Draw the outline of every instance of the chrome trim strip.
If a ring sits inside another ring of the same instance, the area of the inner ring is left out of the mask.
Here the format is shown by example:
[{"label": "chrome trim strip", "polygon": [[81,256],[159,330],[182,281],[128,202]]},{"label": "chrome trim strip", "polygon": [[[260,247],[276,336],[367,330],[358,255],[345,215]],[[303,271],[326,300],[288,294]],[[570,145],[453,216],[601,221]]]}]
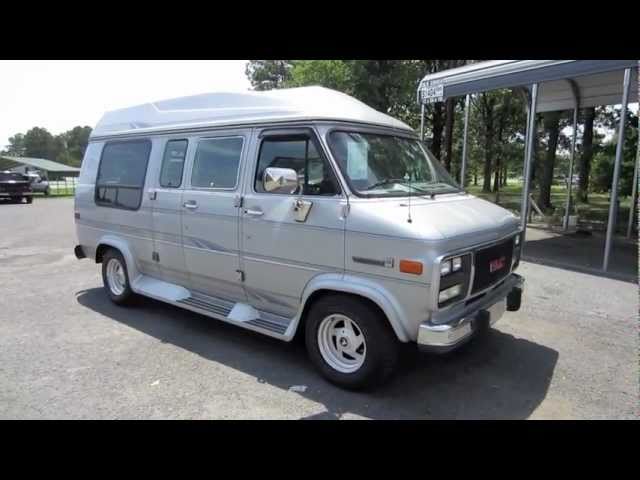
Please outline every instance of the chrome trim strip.
[{"label": "chrome trim strip", "polygon": [[390,267],[387,267],[386,262],[385,260],[380,260],[371,258],[352,256],[352,261],[356,263],[360,263],[370,265],[382,267],[392,268],[393,264],[393,261]]}]

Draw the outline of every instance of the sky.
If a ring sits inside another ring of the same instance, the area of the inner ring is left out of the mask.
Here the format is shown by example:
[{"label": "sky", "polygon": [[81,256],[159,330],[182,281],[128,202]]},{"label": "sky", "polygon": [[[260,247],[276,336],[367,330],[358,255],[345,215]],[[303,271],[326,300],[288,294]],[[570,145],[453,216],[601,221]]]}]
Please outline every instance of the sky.
[{"label": "sky", "polygon": [[152,101],[216,91],[238,92],[249,90],[250,84],[244,73],[247,60],[211,61],[85,61],[75,60],[71,61],[0,61],[0,150],[9,143],[8,138],[16,133],[23,133],[35,126],[44,127],[55,136],[78,125],[94,127],[102,115],[106,111]]},{"label": "sky", "polygon": [[[250,84],[244,73],[247,60],[203,61],[138,61],[134,60],[116,61],[56,61],[0,61],[0,150],[8,144],[8,138],[17,133],[23,133],[35,126],[44,127],[54,135],[61,133],[74,127],[87,125],[93,128],[105,111],[165,99],[216,91],[244,92],[250,88]],[[630,105],[632,111],[637,112],[638,103]],[[604,133],[608,140],[613,131]],[[565,134],[572,133],[569,126]]]}]

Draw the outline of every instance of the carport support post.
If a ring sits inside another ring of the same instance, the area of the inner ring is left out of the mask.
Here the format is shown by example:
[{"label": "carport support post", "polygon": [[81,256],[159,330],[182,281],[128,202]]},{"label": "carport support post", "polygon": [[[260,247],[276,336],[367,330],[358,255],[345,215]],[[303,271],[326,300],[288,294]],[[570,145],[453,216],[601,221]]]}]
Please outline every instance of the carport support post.
[{"label": "carport support post", "polygon": [[564,223],[563,227],[565,231],[568,229],[569,218],[571,205],[572,185],[573,179],[573,171],[577,137],[577,131],[578,111],[579,107],[577,103],[574,110],[573,121],[573,130],[571,152],[569,168],[569,175],[568,192],[566,204],[566,210],[564,219]]},{"label": "carport support post", "polygon": [[464,131],[463,135],[462,156],[461,166],[460,181],[460,185],[464,190],[466,177],[467,150],[468,132],[468,127],[470,104],[470,94],[467,94],[465,101]]},{"label": "carport support post", "polygon": [[532,85],[531,96],[531,103],[528,115],[528,124],[526,134],[525,158],[522,199],[521,212],[521,227],[523,231],[523,238],[521,242],[521,249],[524,249],[524,237],[526,233],[527,218],[530,184],[530,177],[533,152],[533,141],[535,137],[536,110],[537,106],[538,84],[536,83]]},{"label": "carport support post", "polygon": [[603,262],[603,270],[607,272],[608,268],[610,255],[614,230],[615,230],[617,209],[618,192],[618,188],[620,169],[624,144],[624,139],[626,115],[630,86],[631,68],[627,68],[624,73],[623,92],[619,128],[613,177],[611,190],[609,214]]},{"label": "carport support post", "polygon": [[637,198],[638,175],[638,171],[640,159],[640,129],[639,134],[637,145],[637,151],[634,172],[631,201],[630,209],[627,232],[627,238],[631,238],[632,233],[633,221],[634,214]]},{"label": "carport support post", "polygon": [[423,143],[424,141],[424,133],[425,113],[425,105],[423,102],[421,105],[421,114],[420,133],[420,138]]}]

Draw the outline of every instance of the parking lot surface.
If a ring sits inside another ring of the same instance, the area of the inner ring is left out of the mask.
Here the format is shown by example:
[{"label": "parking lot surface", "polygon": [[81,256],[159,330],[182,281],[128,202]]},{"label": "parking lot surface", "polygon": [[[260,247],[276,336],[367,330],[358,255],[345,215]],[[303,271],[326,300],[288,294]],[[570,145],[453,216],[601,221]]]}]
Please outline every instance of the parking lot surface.
[{"label": "parking lot surface", "polygon": [[300,342],[288,344],[146,298],[133,307],[113,306],[102,289],[99,264],[74,258],[73,200],[68,198],[36,199],[32,205],[0,204],[0,418],[7,419],[265,419],[628,419],[638,418],[638,375],[637,284],[526,262],[518,270],[527,280],[522,310],[507,313],[486,337],[479,339],[460,351],[443,357],[418,354],[408,348],[395,380],[372,393],[350,393],[329,384],[314,371]]}]

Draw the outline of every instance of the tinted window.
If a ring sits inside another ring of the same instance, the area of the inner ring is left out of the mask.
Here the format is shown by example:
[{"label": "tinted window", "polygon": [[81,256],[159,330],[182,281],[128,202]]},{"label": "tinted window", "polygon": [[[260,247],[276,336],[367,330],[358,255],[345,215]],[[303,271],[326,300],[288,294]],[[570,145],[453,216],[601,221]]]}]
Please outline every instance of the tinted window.
[{"label": "tinted window", "polygon": [[137,141],[107,143],[103,150],[96,183],[96,202],[102,205],[136,210],[140,206],[147,165],[152,144],[147,140],[135,140]]},{"label": "tinted window", "polygon": [[180,186],[182,182],[182,177],[185,158],[188,144],[188,140],[171,140],[166,144],[160,176],[160,186],[167,188],[176,188]]},{"label": "tinted window", "polygon": [[191,182],[192,187],[211,188],[220,188],[231,189],[236,187],[239,165],[243,143],[243,138],[239,137],[206,139],[199,142],[193,167]]},{"label": "tinted window", "polygon": [[319,154],[313,141],[308,138],[267,138],[262,142],[255,180],[255,191],[261,193],[266,193],[263,184],[264,169],[271,167],[294,169],[298,176],[298,180],[304,195],[334,195],[338,193],[337,183],[329,165]]}]

